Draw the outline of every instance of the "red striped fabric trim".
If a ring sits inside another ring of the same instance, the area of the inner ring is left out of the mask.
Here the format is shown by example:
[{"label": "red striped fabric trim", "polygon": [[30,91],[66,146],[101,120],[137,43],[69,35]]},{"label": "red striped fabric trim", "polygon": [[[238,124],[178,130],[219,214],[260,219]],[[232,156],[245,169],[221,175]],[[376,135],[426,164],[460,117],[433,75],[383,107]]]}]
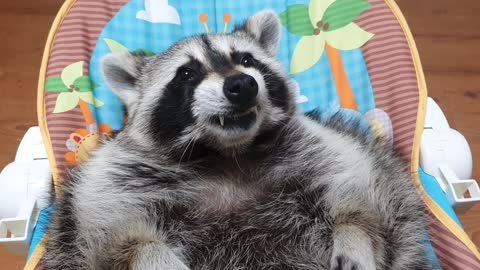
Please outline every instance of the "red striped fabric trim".
[{"label": "red striped fabric trim", "polygon": [[[70,64],[79,61],[84,61],[84,74],[88,74],[88,66],[92,52],[96,44],[98,37],[106,24],[128,0],[78,0],[71,9],[64,19],[57,32],[52,48],[47,68],[47,78],[54,76],[59,76],[64,68]],[[46,119],[50,134],[52,145],[60,174],[64,175],[67,169],[67,164],[65,160],[65,155],[68,150],[65,145],[71,133],[80,128],[85,128],[85,122],[79,108],[60,114],[53,114],[57,95],[56,93],[46,93],[45,102],[47,116]]]},{"label": "red striped fabric trim", "polygon": [[[377,107],[383,110],[391,117],[393,126],[395,147],[406,161],[410,161],[413,141],[415,131],[418,99],[418,85],[413,61],[408,44],[406,44],[404,32],[390,9],[383,0],[370,0],[372,6],[356,21],[360,27],[376,35],[362,47],[362,51],[369,70],[371,81],[375,96]],[[395,102],[402,99],[406,96],[411,103],[402,106],[394,106]],[[399,139],[403,139],[399,145]]]},{"label": "red striped fabric trim", "polygon": [[480,269],[480,263],[477,259],[464,244],[459,241],[443,224],[434,217],[432,213],[428,213],[431,221],[428,228],[430,232],[432,244],[438,257],[443,269],[446,270],[476,270]]}]

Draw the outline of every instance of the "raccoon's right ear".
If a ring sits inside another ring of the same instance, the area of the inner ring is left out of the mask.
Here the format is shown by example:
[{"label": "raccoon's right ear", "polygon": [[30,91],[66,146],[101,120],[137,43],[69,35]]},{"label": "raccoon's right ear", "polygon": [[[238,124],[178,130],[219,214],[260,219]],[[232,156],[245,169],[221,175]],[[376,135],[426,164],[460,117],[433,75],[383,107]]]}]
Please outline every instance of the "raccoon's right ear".
[{"label": "raccoon's right ear", "polygon": [[101,61],[103,76],[107,84],[116,95],[120,98],[127,108],[136,103],[139,97],[139,93],[136,87],[136,83],[140,75],[140,68],[143,64],[144,56],[140,55],[134,55],[130,53],[112,53],[103,57]]}]

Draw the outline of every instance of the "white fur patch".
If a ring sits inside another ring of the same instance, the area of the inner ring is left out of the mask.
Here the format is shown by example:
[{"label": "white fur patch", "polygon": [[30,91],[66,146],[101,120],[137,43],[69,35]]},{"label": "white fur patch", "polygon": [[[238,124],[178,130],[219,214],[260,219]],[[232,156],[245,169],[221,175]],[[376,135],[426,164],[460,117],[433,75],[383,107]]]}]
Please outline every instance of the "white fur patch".
[{"label": "white fur patch", "polygon": [[194,100],[193,104],[192,109],[194,116],[201,120],[203,120],[207,117],[213,116],[226,113],[229,106],[229,102],[225,96],[223,92],[223,87],[225,79],[221,76],[217,74],[213,73],[203,80],[203,81],[196,89],[194,95]]}]

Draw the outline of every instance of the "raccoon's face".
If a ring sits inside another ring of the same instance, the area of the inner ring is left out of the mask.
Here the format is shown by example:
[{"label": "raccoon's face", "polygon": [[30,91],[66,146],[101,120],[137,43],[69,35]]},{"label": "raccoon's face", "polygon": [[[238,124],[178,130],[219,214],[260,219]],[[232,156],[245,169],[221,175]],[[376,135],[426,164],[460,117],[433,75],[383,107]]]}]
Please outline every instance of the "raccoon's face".
[{"label": "raccoon's face", "polygon": [[129,54],[109,54],[103,60],[103,70],[106,81],[112,89],[125,103],[129,118],[128,132],[141,134],[150,138],[154,141],[167,142],[174,146],[184,147],[199,140],[219,149],[243,148],[255,139],[261,133],[282,125],[295,111],[294,100],[294,90],[276,57],[279,44],[281,26],[277,15],[270,11],[263,11],[248,19],[246,23],[230,34],[210,34],[193,37],[179,42],[166,51],[158,55],[149,57]]}]

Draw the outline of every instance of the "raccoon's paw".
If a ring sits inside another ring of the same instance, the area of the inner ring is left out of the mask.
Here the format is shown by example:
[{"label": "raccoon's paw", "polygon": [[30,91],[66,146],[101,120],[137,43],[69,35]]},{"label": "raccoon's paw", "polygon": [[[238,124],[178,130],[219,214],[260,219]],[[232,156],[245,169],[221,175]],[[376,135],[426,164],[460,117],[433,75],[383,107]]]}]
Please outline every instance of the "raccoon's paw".
[{"label": "raccoon's paw", "polygon": [[334,243],[332,252],[332,256],[330,260],[330,270],[376,270],[376,262],[371,241],[367,234],[362,231],[359,227],[353,226],[340,226],[342,227],[337,227],[334,236]]},{"label": "raccoon's paw", "polygon": [[342,255],[338,255],[333,257],[332,257],[330,270],[365,270],[358,263],[351,259]]}]

